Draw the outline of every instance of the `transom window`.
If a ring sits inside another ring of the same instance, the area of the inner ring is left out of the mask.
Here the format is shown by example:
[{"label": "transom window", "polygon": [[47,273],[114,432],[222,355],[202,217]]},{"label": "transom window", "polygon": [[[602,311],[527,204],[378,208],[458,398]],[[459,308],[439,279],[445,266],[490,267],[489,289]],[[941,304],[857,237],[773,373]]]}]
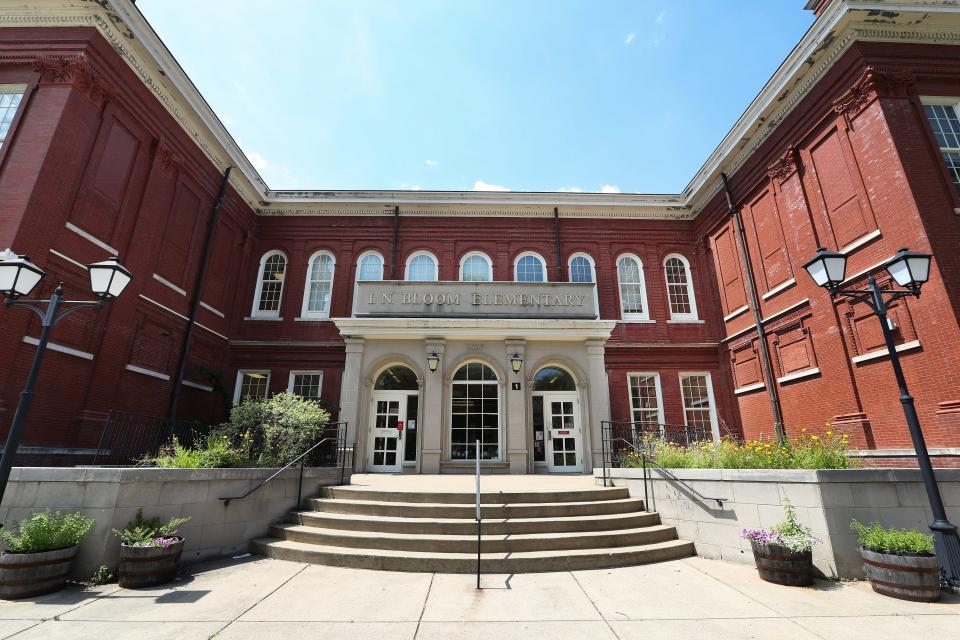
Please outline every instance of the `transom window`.
[{"label": "transom window", "polygon": [[957,104],[953,102],[941,101],[936,99],[928,100],[933,104],[925,104],[929,101],[925,98],[923,108],[942,155],[949,174],[956,188],[960,191],[960,118],[958,118]]},{"label": "transom window", "polygon": [[257,317],[278,317],[280,309],[284,281],[287,262],[286,258],[282,253],[274,251],[266,254],[262,257],[259,268],[257,289],[252,316]]},{"label": "transom window", "polygon": [[320,252],[312,257],[309,262],[304,303],[302,313],[303,317],[329,317],[331,296],[335,264],[333,255],[327,252]]},{"label": "transom window", "polygon": [[322,371],[291,371],[289,381],[288,390],[293,393],[304,398],[312,400],[320,400],[322,387]]},{"label": "transom window", "polygon": [[700,440],[709,439],[714,431],[714,424],[715,420],[710,375],[706,373],[693,373],[689,374],[680,374],[681,394],[684,411],[685,425],[691,430],[690,437]]},{"label": "transom window", "polygon": [[697,316],[696,305],[693,293],[692,281],[690,273],[689,264],[686,259],[679,255],[667,256],[664,267],[671,317],[675,320],[695,320]]},{"label": "transom window", "polygon": [[374,388],[376,390],[386,390],[390,391],[407,390],[419,390],[419,385],[416,374],[412,370],[407,367],[398,365],[399,366],[393,366],[385,370],[377,377]]},{"label": "transom window", "polygon": [[412,255],[408,260],[406,270],[406,280],[411,281],[436,281],[438,278],[438,265],[435,257],[428,253],[423,252]]},{"label": "transom window", "polygon": [[1,149],[8,136],[12,123],[23,97],[23,86],[19,85],[0,85],[0,147]]},{"label": "transom window", "polygon": [[237,403],[246,398],[262,399],[267,397],[269,388],[270,370],[239,370],[238,374],[234,398],[234,402]]},{"label": "transom window", "polygon": [[625,255],[618,260],[617,267],[621,306],[622,319],[646,320],[648,316],[646,306],[645,287],[642,263],[635,255]]},{"label": "transom window", "polygon": [[543,258],[536,254],[531,253],[524,254],[517,258],[515,265],[515,280],[518,282],[541,282],[545,281],[546,268]]},{"label": "transom window", "polygon": [[358,265],[356,275],[357,281],[378,281],[383,279],[383,258],[377,253],[369,253],[360,258]]},{"label": "transom window", "polygon": [[646,433],[654,433],[659,432],[659,425],[663,423],[661,393],[659,375],[655,373],[628,374],[628,382],[631,402],[632,420],[635,424],[634,429]]},{"label": "transom window", "polygon": [[532,387],[532,391],[576,391],[576,384],[573,378],[566,370],[553,366],[548,366],[539,370],[534,377]]},{"label": "transom window", "polygon": [[477,456],[476,441],[480,442],[480,458],[486,460],[499,459],[499,383],[495,372],[483,363],[468,363],[460,368],[453,377],[451,395],[451,459],[456,460],[475,460]]},{"label": "transom window", "polygon": [[478,253],[466,255],[461,264],[461,281],[492,281],[492,266],[490,260],[486,255]]},{"label": "transom window", "polygon": [[595,283],[594,266],[590,259],[583,255],[579,255],[573,257],[570,261],[569,267],[570,273],[570,282],[577,283]]}]

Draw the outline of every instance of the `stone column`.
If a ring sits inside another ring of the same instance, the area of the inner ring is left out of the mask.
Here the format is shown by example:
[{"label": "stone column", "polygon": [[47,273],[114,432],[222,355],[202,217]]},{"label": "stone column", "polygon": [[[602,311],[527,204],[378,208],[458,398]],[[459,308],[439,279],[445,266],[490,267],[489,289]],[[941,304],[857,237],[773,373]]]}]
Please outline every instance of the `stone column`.
[{"label": "stone column", "polygon": [[596,340],[592,339],[585,342],[587,354],[587,364],[589,411],[589,423],[588,428],[584,430],[584,450],[592,453],[592,457],[585,459],[586,472],[592,472],[593,467],[601,466],[602,460],[602,445],[601,422],[610,420],[610,411],[609,388],[606,376],[605,359],[605,340]]},{"label": "stone column", "polygon": [[[528,439],[526,415],[527,394],[525,388],[526,374],[525,339],[506,339],[505,344],[505,368],[507,379],[503,385],[505,417],[502,433],[507,455],[505,459],[510,463],[510,474],[524,474],[529,473],[528,460],[532,459],[528,451]],[[511,364],[511,360],[515,353],[523,360],[519,373],[514,373]],[[520,390],[512,390],[513,383],[520,383]]]},{"label": "stone column", "polygon": [[421,442],[421,457],[420,464],[421,474],[436,474],[440,472],[440,461],[443,453],[442,438],[444,426],[443,395],[445,375],[445,358],[444,354],[445,340],[429,338],[425,340],[424,360],[434,352],[439,358],[439,364],[436,372],[430,372],[428,367],[424,375],[421,416],[420,434]]},{"label": "stone column", "polygon": [[357,467],[354,471],[362,471],[365,465],[366,455],[366,437],[367,430],[364,425],[359,424],[361,413],[359,409],[361,400],[360,395],[363,354],[365,342],[362,338],[345,338],[345,364],[341,384],[339,421],[347,421],[347,443],[356,443],[357,449],[354,457]]}]

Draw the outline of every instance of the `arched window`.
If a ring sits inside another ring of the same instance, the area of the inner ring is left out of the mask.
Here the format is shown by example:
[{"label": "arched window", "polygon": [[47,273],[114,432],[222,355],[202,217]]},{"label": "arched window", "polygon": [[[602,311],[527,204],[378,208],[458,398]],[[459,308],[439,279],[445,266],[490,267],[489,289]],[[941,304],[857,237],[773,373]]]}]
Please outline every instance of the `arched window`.
[{"label": "arched window", "polygon": [[306,279],[303,305],[301,317],[329,317],[335,262],[333,255],[326,251],[321,251],[314,254],[309,260]]},{"label": "arched window", "polygon": [[572,376],[565,370],[561,368],[553,366],[548,366],[539,370],[533,378],[532,391],[577,391],[576,384]]},{"label": "arched window", "polygon": [[455,460],[477,459],[476,441],[480,441],[480,458],[486,460],[499,459],[499,383],[495,372],[488,366],[479,362],[472,362],[461,366],[453,376],[451,395],[451,458]]},{"label": "arched window", "polygon": [[515,264],[515,281],[520,282],[544,282],[546,279],[546,270],[545,263],[542,257],[535,253],[524,253],[517,257]]},{"label": "arched window", "polygon": [[460,267],[460,280],[465,282],[472,281],[492,281],[492,265],[490,260],[484,253],[475,252],[467,254],[462,260]]},{"label": "arched window", "polygon": [[260,262],[255,297],[251,316],[256,317],[274,318],[279,317],[283,287],[287,263],[286,257],[281,251],[270,251],[263,255]]},{"label": "arched window", "polygon": [[359,281],[378,281],[383,279],[383,271],[384,265],[382,256],[378,253],[374,252],[369,252],[362,255],[357,263],[356,278]]},{"label": "arched window", "polygon": [[621,317],[625,320],[647,320],[649,316],[646,301],[643,269],[641,260],[633,255],[624,255],[618,259],[617,268],[621,306]]},{"label": "arched window", "polygon": [[577,283],[595,283],[596,281],[594,264],[591,258],[585,254],[575,254],[570,258],[569,265],[569,274],[570,282]]},{"label": "arched window", "polygon": [[400,365],[389,367],[385,370],[377,377],[374,388],[376,390],[398,391],[401,390],[419,390],[419,385],[416,374],[410,368]]},{"label": "arched window", "polygon": [[688,321],[697,320],[697,311],[689,264],[685,257],[676,254],[668,256],[664,262],[664,269],[671,316],[672,320]]},{"label": "arched window", "polygon": [[436,258],[431,254],[427,252],[418,252],[413,254],[408,258],[406,266],[406,280],[411,281],[436,281],[438,278],[438,266]]}]

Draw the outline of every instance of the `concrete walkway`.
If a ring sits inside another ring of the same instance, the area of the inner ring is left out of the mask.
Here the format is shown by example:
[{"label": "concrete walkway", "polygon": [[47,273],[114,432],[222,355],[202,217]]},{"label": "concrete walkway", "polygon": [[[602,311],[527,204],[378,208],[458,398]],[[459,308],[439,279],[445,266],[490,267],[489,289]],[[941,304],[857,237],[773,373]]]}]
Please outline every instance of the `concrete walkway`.
[{"label": "concrete walkway", "polygon": [[960,629],[960,597],[950,595],[938,604],[910,603],[875,595],[865,583],[819,583],[813,588],[787,588],[760,582],[751,566],[695,558],[621,569],[483,577],[483,590],[475,591],[475,576],[378,572],[311,565],[252,557],[193,565],[189,576],[166,588],[132,591],[114,585],[85,590],[75,587],[28,602],[0,602],[0,637],[19,640],[208,639],[229,640],[310,638],[364,640],[454,639],[493,638],[500,640],[548,638],[568,640],[595,639],[723,638],[804,639],[849,637],[918,638],[931,636],[956,637]]}]

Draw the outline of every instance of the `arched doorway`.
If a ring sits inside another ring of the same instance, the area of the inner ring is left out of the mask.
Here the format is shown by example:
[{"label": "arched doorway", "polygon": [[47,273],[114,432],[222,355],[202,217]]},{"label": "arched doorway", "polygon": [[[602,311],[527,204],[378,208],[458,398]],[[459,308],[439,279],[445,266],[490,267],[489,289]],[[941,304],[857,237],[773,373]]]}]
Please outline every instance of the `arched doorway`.
[{"label": "arched doorway", "polygon": [[534,375],[531,394],[534,437],[534,462],[545,462],[550,472],[578,472],[583,470],[583,444],[579,397],[575,380],[571,374],[564,369],[554,366],[545,366]]},{"label": "arched doorway", "polygon": [[417,423],[419,400],[419,383],[415,373],[406,366],[396,365],[386,369],[379,374],[375,382],[372,394],[371,422],[369,428],[368,469],[375,472],[400,472],[404,462],[415,462],[417,453]]},{"label": "arched doorway", "polygon": [[451,385],[451,419],[450,456],[451,460],[474,460],[479,456],[481,460],[501,460],[500,443],[500,411],[499,382],[496,372],[489,366],[481,362],[469,362],[461,366],[454,374]]}]

